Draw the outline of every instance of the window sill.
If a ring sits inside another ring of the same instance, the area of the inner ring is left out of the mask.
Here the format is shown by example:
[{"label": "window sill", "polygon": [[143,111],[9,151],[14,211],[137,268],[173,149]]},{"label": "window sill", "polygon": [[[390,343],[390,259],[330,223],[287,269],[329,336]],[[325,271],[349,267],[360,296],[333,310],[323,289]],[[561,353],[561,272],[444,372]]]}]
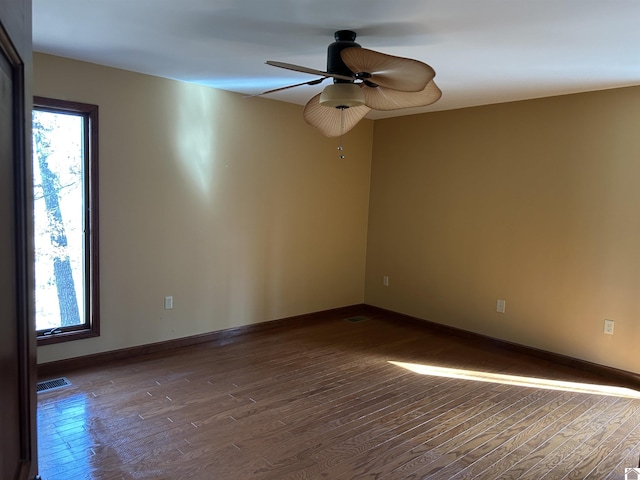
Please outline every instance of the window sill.
[{"label": "window sill", "polygon": [[41,346],[77,340],[99,336],[99,332],[97,332],[92,329],[80,329],[69,331],[48,335],[37,335],[37,345]]}]

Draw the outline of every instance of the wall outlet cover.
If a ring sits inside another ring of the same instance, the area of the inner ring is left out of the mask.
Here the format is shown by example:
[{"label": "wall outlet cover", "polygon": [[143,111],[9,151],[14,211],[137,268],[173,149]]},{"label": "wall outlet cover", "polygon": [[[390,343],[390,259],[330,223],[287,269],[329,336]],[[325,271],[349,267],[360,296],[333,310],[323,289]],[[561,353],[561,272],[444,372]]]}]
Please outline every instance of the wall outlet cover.
[{"label": "wall outlet cover", "polygon": [[164,307],[166,310],[174,308],[173,307],[173,297],[171,296],[166,296],[164,299]]},{"label": "wall outlet cover", "polygon": [[614,322],[613,320],[605,319],[604,322],[604,333],[607,334],[613,335],[614,331]]}]

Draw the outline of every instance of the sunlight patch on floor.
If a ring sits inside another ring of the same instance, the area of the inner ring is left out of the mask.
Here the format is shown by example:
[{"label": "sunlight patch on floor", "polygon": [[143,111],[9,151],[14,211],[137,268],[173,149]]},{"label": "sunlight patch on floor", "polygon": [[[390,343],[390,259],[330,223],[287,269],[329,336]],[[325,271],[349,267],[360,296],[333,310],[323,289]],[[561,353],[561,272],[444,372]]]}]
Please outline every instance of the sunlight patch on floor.
[{"label": "sunlight patch on floor", "polygon": [[628,388],[582,383],[553,380],[540,378],[509,375],[485,372],[439,367],[434,366],[392,361],[388,362],[419,374],[475,381],[489,382],[537,388],[603,395],[640,399],[640,392]]}]

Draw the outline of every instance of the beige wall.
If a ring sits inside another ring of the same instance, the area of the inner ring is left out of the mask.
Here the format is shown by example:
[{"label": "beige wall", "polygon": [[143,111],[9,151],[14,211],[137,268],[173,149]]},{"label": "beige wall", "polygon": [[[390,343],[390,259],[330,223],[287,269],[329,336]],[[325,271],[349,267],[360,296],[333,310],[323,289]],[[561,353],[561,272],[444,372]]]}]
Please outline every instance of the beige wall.
[{"label": "beige wall", "polygon": [[[638,87],[382,120],[375,122],[365,298],[366,303],[483,334],[635,372],[640,370],[640,90]],[[614,336],[603,334],[604,318],[615,320]],[[496,313],[496,299],[506,299],[506,314]],[[382,275],[389,275],[389,287],[382,287]]]},{"label": "beige wall", "polygon": [[[448,325],[630,371],[640,372],[638,349],[640,306],[640,187],[640,137],[637,133],[640,88],[631,88],[403,117],[362,123],[346,137],[347,160],[337,160],[335,139],[326,139],[302,121],[300,107],[260,98],[246,99],[231,93],[45,55],[35,54],[35,94],[98,104],[100,108],[101,242],[102,335],[98,338],[39,348],[39,362],[43,362],[171,339],[341,306],[364,302]],[[614,336],[602,334],[604,318],[616,320]],[[174,295],[175,309],[164,311],[163,296]],[[494,312],[498,297],[507,300],[505,315]],[[382,287],[382,275],[389,275],[390,287]]]},{"label": "beige wall", "polygon": [[[245,99],[241,95],[46,55],[34,55],[34,95],[99,104],[100,144],[100,233],[101,337],[42,347],[38,351],[39,363],[182,337],[363,302],[366,236],[373,123],[365,120],[345,137],[346,160],[337,159],[337,139],[326,139],[302,120],[302,107],[260,98]],[[163,310],[163,297],[174,296],[174,310]]]}]

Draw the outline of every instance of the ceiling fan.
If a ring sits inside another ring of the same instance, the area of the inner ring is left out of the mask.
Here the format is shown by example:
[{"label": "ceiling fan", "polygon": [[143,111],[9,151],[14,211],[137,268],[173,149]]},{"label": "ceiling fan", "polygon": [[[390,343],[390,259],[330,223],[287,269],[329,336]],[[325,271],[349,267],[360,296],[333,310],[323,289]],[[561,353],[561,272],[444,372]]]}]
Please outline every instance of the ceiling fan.
[{"label": "ceiling fan", "polygon": [[306,121],[329,137],[341,136],[350,130],[373,109],[386,111],[414,107],[426,106],[436,102],[443,94],[434,82],[435,72],[432,67],[418,60],[394,56],[363,48],[355,42],[356,33],[350,30],[340,30],[334,33],[335,42],[329,45],[327,51],[327,70],[323,71],[282,62],[266,61],[268,65],[314,75],[320,78],[263,92],[262,95],[305,85],[316,85],[331,77],[334,83],[326,87],[321,94],[316,95],[305,105],[303,114]]}]

